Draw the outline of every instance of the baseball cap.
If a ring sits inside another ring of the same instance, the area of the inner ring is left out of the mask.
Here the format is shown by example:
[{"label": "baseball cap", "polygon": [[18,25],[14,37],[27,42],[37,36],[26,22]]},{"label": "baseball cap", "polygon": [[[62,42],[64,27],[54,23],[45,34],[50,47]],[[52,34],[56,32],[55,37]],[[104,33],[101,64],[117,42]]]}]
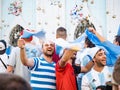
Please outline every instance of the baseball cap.
[{"label": "baseball cap", "polygon": [[6,44],[5,40],[0,40],[0,54],[4,54],[6,49]]},{"label": "baseball cap", "polygon": [[4,40],[0,40],[0,50],[2,50],[6,49],[6,42]]}]

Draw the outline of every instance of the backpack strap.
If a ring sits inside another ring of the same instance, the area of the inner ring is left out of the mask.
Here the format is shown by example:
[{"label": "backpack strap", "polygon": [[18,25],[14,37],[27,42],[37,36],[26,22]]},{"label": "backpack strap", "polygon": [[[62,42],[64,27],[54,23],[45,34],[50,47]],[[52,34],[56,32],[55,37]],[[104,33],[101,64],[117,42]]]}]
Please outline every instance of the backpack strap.
[{"label": "backpack strap", "polygon": [[3,62],[1,58],[0,59],[0,60],[6,69],[7,69],[7,67],[4,62]]}]

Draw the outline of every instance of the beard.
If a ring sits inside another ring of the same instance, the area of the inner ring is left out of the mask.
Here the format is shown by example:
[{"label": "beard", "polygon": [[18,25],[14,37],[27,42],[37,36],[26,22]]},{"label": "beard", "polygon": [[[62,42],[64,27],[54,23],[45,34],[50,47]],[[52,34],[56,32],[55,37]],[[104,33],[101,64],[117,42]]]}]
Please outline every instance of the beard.
[{"label": "beard", "polygon": [[44,52],[44,55],[48,57],[52,57],[54,52],[48,53],[49,52]]},{"label": "beard", "polygon": [[98,63],[98,66],[103,67],[107,64],[104,63]]}]

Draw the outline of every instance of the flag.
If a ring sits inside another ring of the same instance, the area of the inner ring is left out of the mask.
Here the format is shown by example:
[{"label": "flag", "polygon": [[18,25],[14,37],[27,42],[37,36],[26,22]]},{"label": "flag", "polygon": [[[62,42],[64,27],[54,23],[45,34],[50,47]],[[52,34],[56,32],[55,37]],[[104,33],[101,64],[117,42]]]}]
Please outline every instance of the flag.
[{"label": "flag", "polygon": [[34,33],[27,30],[23,30],[23,35],[21,35],[21,38],[30,38],[33,34]]},{"label": "flag", "polygon": [[23,30],[23,36],[22,34],[21,38],[30,38],[31,36],[35,36],[39,38],[45,38],[45,36],[46,32],[43,30],[35,32],[32,32],[27,30]]},{"label": "flag", "polygon": [[42,31],[39,31],[34,34],[33,35],[39,38],[45,38],[45,36],[46,32],[44,30],[40,30]]},{"label": "flag", "polygon": [[86,33],[83,33],[82,35],[73,41],[71,42],[74,43],[79,43],[77,42],[81,43],[79,42],[84,42],[86,37],[87,37]]},{"label": "flag", "polygon": [[81,50],[80,49],[78,45],[74,43],[71,43],[61,38],[59,38],[55,40],[54,43],[58,46],[60,47],[58,48],[62,47],[64,49],[71,49],[77,51]]},{"label": "flag", "polygon": [[85,32],[87,36],[92,43],[96,45],[101,46],[101,42],[100,41],[96,36],[96,35],[91,32],[90,33],[88,29],[86,29]]},{"label": "flag", "polygon": [[73,41],[69,43],[71,43],[71,44],[76,46],[80,48],[80,50],[84,48],[84,46],[85,40],[87,36],[85,32],[83,34]]},{"label": "flag", "polygon": [[96,35],[92,33],[87,29],[86,28],[85,32],[90,40],[96,45],[103,47],[103,48],[106,52],[107,60],[107,65],[109,66],[113,66],[115,63],[118,57],[119,55],[120,57],[120,46],[118,46],[114,44],[109,41],[106,40],[105,42],[101,42],[97,37]]},{"label": "flag", "polygon": [[84,32],[82,35],[75,40],[71,42],[69,42],[61,38],[59,38],[55,40],[54,41],[55,45],[56,43],[56,54],[59,55],[60,58],[63,53],[64,49],[71,49],[77,51],[81,50],[84,46],[83,44],[84,44],[86,36],[87,36]]}]

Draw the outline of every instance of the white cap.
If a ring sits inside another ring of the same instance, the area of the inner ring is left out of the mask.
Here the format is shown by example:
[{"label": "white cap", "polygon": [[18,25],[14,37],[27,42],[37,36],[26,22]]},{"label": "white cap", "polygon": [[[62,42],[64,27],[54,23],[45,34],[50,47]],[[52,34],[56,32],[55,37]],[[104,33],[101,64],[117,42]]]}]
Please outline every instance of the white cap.
[{"label": "white cap", "polygon": [[1,51],[5,49],[5,46],[3,42],[0,42],[0,51]]},{"label": "white cap", "polygon": [[99,47],[92,47],[94,48],[90,48],[88,52],[88,55],[90,55],[92,59],[93,59],[96,54],[100,49]]}]

